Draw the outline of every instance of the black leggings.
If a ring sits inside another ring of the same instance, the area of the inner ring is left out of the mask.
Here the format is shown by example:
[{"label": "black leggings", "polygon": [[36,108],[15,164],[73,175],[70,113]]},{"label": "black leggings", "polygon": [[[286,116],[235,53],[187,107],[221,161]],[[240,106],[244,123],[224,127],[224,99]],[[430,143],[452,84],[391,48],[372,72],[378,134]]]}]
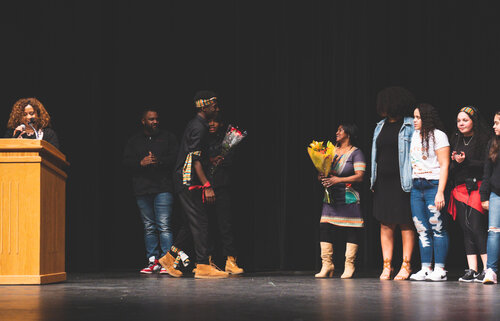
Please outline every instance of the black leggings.
[{"label": "black leggings", "polygon": [[487,254],[486,248],[488,232],[488,221],[487,216],[460,202],[455,202],[456,206],[456,217],[464,233],[464,245],[466,254],[468,255]]},{"label": "black leggings", "polygon": [[334,243],[335,235],[344,234],[345,236],[346,243],[350,243],[359,244],[360,235],[361,231],[361,228],[355,227],[346,227],[338,226],[328,223],[320,223],[320,242]]}]

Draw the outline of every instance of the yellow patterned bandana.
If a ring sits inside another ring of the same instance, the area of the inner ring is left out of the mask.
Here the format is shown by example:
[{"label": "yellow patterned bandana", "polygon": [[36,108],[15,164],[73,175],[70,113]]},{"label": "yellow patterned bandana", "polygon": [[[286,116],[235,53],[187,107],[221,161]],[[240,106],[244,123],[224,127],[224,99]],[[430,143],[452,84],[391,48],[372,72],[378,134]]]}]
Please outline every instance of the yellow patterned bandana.
[{"label": "yellow patterned bandana", "polygon": [[198,108],[200,108],[211,105],[212,104],[217,102],[217,97],[211,97],[213,98],[205,99],[200,99],[195,101],[195,106]]}]

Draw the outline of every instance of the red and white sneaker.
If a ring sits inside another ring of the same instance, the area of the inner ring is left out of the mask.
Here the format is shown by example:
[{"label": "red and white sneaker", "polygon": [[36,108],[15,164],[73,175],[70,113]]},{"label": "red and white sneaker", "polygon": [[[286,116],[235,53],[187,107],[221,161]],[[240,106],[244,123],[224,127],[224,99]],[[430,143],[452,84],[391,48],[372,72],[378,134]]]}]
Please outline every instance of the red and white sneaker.
[{"label": "red and white sneaker", "polygon": [[147,274],[151,274],[160,270],[161,267],[157,259],[153,256],[149,258],[149,265],[141,270],[140,273]]},{"label": "red and white sneaker", "polygon": [[163,267],[162,266],[159,273],[162,274],[168,274],[167,270]]}]

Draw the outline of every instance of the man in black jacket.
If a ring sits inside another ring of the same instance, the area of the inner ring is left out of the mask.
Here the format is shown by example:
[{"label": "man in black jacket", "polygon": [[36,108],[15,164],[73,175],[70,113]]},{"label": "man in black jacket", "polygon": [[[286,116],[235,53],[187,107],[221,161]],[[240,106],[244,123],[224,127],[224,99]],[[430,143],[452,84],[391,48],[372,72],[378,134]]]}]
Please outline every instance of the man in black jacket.
[{"label": "man in black jacket", "polygon": [[178,144],[174,135],[159,128],[159,115],[156,110],[150,108],[143,110],[142,121],[143,129],[129,140],[124,151],[124,165],[131,170],[134,190],[144,227],[146,254],[149,265],[139,272],[149,274],[160,270],[160,273],[166,273],[158,263],[158,259],[167,253],[173,243],[173,236],[171,224],[172,205],[174,200],[172,178],[173,169],[177,155]]},{"label": "man in black jacket", "polygon": [[216,195],[212,186],[206,175],[207,168],[203,165],[207,152],[208,121],[217,117],[219,110],[218,100],[214,92],[208,91],[198,91],[195,96],[194,101],[197,114],[187,125],[182,138],[174,173],[174,185],[183,210],[183,223],[177,235],[171,250],[159,260],[161,264],[171,276],[178,277],[182,276],[182,272],[175,268],[180,249],[186,248],[192,237],[197,260],[197,266],[194,278],[228,278],[228,273],[220,271],[210,264],[209,260],[208,235],[208,218],[204,204],[214,204],[216,200]]}]

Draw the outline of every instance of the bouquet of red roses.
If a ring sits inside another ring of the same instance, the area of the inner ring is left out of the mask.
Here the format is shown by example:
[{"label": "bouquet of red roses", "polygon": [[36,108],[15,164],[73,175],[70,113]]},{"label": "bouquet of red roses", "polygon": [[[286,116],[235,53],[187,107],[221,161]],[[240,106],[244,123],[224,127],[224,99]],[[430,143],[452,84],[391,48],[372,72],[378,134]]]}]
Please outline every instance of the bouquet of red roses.
[{"label": "bouquet of red roses", "polygon": [[[247,136],[247,132],[245,130],[241,130],[236,126],[232,126],[230,123],[227,129],[225,136],[222,141],[221,146],[221,153],[220,155],[223,159],[231,149],[238,144]],[[214,174],[219,163],[216,163],[216,165],[212,166],[210,172],[213,177],[213,173]]]}]

